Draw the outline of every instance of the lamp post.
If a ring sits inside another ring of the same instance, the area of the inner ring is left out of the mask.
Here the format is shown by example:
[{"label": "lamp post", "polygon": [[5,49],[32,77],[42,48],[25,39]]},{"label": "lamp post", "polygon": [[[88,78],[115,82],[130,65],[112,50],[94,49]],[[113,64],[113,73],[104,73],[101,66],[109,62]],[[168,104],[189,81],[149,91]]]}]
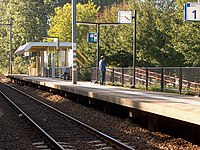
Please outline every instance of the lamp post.
[{"label": "lamp post", "polygon": [[10,53],[9,62],[9,66],[10,74],[12,74],[12,18],[10,18]]},{"label": "lamp post", "polygon": [[10,23],[8,24],[0,24],[0,26],[5,26],[3,25],[7,26],[10,26],[10,49],[9,62],[9,69],[8,73],[12,74],[12,16],[10,19]]},{"label": "lamp post", "polygon": [[132,18],[134,19],[134,23],[133,36],[133,86],[132,84],[133,88],[135,88],[136,82],[136,69],[135,71],[136,63],[136,10],[134,10],[134,16]]},{"label": "lamp post", "polygon": [[72,82],[73,84],[77,84],[77,69],[76,54],[76,46],[77,48],[76,43],[76,0],[72,0],[72,43],[73,59],[72,74]]}]

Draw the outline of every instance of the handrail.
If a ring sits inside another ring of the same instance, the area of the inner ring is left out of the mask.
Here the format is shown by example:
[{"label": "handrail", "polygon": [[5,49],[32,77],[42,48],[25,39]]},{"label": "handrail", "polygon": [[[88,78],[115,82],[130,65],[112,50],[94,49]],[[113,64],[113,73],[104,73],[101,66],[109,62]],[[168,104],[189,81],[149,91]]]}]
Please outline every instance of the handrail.
[{"label": "handrail", "polygon": [[[177,67],[173,68],[171,68],[165,67],[167,68],[162,67],[164,68],[157,68],[158,71],[162,69],[164,70],[160,73],[151,70],[153,69],[151,68],[135,68],[136,77],[136,81],[142,82],[142,84],[146,84],[148,87],[148,84],[157,84],[159,83],[165,86],[167,85],[165,84],[173,85],[174,88],[179,87],[178,89],[181,90],[180,86],[184,88],[189,88],[193,90],[199,90],[200,88],[200,82],[191,81],[184,78],[178,69],[181,69]],[[107,68],[106,73],[107,78],[108,82],[119,82],[123,85],[125,80],[126,83],[124,84],[131,84],[132,82],[133,77],[132,73],[133,69],[131,68]],[[176,76],[168,74],[164,74],[166,69],[170,69],[169,72],[173,73],[173,71],[170,71],[171,69],[178,70],[180,75]],[[156,68],[153,68],[155,71],[156,69]],[[178,80],[182,79],[181,80],[181,81]],[[199,69],[200,69],[200,68],[196,68]],[[147,72],[148,70],[148,74]]]}]

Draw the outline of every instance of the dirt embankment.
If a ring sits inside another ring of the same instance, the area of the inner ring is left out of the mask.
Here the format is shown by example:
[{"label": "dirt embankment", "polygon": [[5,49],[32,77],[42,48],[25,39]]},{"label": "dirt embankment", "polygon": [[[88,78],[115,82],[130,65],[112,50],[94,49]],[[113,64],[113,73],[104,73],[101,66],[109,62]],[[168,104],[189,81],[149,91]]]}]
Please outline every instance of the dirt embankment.
[{"label": "dirt embankment", "polygon": [[1,73],[0,74],[0,81],[8,81],[8,78],[5,77],[7,76]]}]

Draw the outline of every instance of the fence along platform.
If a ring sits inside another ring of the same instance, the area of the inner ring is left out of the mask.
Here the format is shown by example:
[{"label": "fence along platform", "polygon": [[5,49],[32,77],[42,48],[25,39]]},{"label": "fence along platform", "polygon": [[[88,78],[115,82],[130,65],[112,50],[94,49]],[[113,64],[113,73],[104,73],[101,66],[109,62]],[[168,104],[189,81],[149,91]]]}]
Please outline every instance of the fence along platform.
[{"label": "fence along platform", "polygon": [[[172,91],[180,93],[189,93],[196,94],[196,95],[200,93],[200,67],[148,67],[144,68],[140,67],[142,68],[135,68],[136,80],[136,87],[140,87],[146,89],[146,90],[151,89],[156,89],[160,91]],[[115,84],[125,86],[132,86],[133,78],[133,68],[128,68],[122,67],[124,68],[106,68],[106,82],[111,84]],[[100,78],[99,77],[99,69],[95,67],[94,66],[91,70],[91,81],[95,81]]]},{"label": "fence along platform", "polygon": [[58,79],[47,78],[43,77],[39,77],[24,75],[8,75],[9,78],[25,81],[48,87],[73,93],[105,101],[119,105],[125,106],[130,108],[134,108],[140,110],[163,116],[169,117],[175,119],[180,120],[198,125],[200,125],[200,98],[196,97],[182,95],[169,93],[154,92],[150,91],[146,91],[134,89],[130,89],[121,87],[107,86],[101,86],[97,84],[94,84],[90,82],[79,82],[73,85],[71,81],[65,81]]}]

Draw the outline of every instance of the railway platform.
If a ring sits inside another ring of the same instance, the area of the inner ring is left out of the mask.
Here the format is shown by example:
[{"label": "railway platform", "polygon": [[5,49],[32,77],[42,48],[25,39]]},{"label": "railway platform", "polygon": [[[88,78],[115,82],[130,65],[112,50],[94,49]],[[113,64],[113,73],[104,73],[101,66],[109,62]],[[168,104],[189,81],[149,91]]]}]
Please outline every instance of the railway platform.
[{"label": "railway platform", "polygon": [[179,120],[199,126],[200,124],[200,98],[198,97],[182,95],[171,93],[165,93],[132,89],[122,87],[108,86],[110,85],[103,86],[89,82],[84,82],[78,81],[77,84],[74,84],[70,81],[63,80],[55,78],[54,79],[50,78],[32,76],[26,75],[22,75],[10,74],[6,76],[12,79],[39,85],[54,89],[68,92],[76,94],[106,102],[118,105],[125,107],[130,108],[130,114],[132,113],[131,109],[134,109],[149,113],[166,117],[174,119]]}]

